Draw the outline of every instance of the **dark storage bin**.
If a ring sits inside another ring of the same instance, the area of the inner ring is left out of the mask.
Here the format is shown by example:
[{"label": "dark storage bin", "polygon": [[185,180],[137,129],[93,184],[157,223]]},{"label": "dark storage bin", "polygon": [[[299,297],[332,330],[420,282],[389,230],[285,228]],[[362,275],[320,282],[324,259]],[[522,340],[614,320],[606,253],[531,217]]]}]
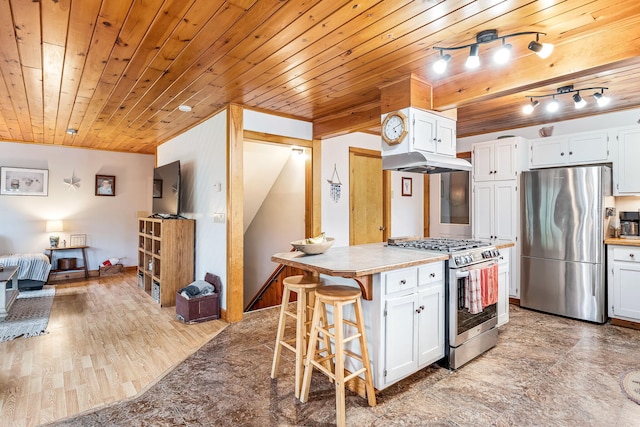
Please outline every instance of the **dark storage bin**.
[{"label": "dark storage bin", "polygon": [[207,282],[213,284],[216,293],[204,296],[188,298],[183,297],[179,291],[176,292],[176,314],[178,319],[188,323],[196,323],[220,318],[220,304],[221,282],[219,277],[211,273],[206,273],[204,279]]},{"label": "dark storage bin", "polygon": [[59,258],[58,261],[58,269],[61,270],[71,270],[76,269],[76,258]]},{"label": "dark storage bin", "polygon": [[220,318],[220,314],[219,293],[199,297],[196,297],[188,299],[182,296],[180,292],[176,292],[176,311],[177,317],[187,323],[193,323],[206,321]]}]

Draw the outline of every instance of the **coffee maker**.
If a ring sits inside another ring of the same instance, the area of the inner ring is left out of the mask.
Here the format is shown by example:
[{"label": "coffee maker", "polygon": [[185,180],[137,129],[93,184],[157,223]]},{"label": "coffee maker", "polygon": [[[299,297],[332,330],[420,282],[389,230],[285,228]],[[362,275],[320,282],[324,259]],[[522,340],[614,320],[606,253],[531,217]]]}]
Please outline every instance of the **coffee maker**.
[{"label": "coffee maker", "polygon": [[620,212],[620,237],[628,237],[639,236],[640,212],[636,211],[629,212]]}]

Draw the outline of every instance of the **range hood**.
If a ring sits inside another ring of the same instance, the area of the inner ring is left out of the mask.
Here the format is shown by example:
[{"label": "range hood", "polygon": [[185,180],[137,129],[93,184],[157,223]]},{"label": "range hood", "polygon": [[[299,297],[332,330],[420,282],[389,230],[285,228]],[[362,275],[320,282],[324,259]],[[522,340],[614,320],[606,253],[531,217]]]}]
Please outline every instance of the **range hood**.
[{"label": "range hood", "polygon": [[471,171],[472,167],[471,163],[463,159],[433,153],[413,151],[402,153],[382,156],[382,169],[387,170],[428,174],[461,171]]}]

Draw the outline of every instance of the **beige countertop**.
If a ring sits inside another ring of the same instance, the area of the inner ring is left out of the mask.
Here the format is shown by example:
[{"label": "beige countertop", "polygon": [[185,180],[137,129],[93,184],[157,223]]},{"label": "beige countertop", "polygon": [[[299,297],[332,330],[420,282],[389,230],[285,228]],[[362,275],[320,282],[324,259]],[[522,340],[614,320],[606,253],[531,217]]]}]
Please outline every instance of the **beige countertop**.
[{"label": "beige countertop", "polygon": [[297,251],[273,254],[272,261],[304,270],[309,272],[313,275],[323,274],[348,278],[352,278],[358,282],[363,292],[363,299],[371,299],[372,274],[414,266],[447,260],[450,255],[438,253],[393,247],[389,248],[383,243],[340,247],[333,247],[324,253],[316,255],[307,255]]},{"label": "beige countertop", "polygon": [[515,243],[511,242],[507,243],[500,243],[495,245],[497,250],[507,248],[515,246]]},{"label": "beige countertop", "polygon": [[604,240],[604,244],[611,245],[612,245],[635,246],[640,247],[640,239],[617,238],[608,238]]}]

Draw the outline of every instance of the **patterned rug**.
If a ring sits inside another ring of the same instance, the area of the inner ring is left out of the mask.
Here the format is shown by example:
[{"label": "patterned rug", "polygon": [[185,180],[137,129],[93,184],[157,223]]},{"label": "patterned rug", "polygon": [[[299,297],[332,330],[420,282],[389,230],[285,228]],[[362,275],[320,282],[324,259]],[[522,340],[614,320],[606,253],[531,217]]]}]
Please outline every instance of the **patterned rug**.
[{"label": "patterned rug", "polygon": [[35,291],[22,291],[12,305],[6,318],[0,322],[0,342],[11,340],[21,336],[26,338],[45,334],[49,319],[51,308],[55,294],[55,288],[51,288]]},{"label": "patterned rug", "polygon": [[620,382],[622,390],[626,394],[628,398],[637,403],[640,404],[640,370],[634,370],[628,372],[622,376]]}]

